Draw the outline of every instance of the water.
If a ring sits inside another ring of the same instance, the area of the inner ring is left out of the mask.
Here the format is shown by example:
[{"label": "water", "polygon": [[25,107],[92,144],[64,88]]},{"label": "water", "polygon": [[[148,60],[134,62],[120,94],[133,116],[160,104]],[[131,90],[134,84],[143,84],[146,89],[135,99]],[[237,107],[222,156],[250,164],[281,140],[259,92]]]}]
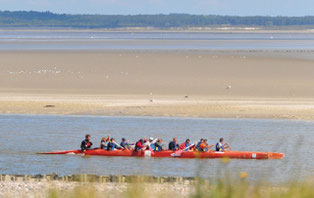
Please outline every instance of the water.
[{"label": "water", "polygon": [[[0,115],[0,143],[1,147],[0,154],[0,174],[42,174],[57,173],[61,175],[79,174],[81,173],[107,175],[116,174],[130,175],[137,174],[145,174],[159,176],[194,176],[200,172],[203,176],[216,177],[227,171],[236,175],[243,171],[248,172],[250,178],[257,180],[264,179],[269,179],[273,181],[287,181],[292,178],[310,177],[314,172],[313,146],[314,136],[314,122],[258,119],[207,119],[185,118],[135,117],[60,116]],[[132,142],[142,137],[160,137],[169,142],[174,136],[178,137],[179,142],[183,142],[186,138],[190,138],[193,142],[202,137],[208,138],[209,143],[215,143],[222,136],[231,143],[234,150],[251,151],[269,151],[284,152],[286,156],[281,160],[242,160],[234,159],[224,165],[220,159],[176,159],[166,158],[162,159],[154,158],[149,159],[135,158],[91,156],[87,157],[68,155],[39,155],[35,153],[56,150],[66,150],[79,148],[80,143],[86,133],[90,133],[94,143],[97,147],[101,137],[109,133],[118,140],[124,136]]]},{"label": "water", "polygon": [[241,32],[233,33],[193,32],[114,32],[70,31],[21,31],[7,30],[5,31],[0,31],[0,50],[314,50],[314,32],[306,33],[245,33]]}]

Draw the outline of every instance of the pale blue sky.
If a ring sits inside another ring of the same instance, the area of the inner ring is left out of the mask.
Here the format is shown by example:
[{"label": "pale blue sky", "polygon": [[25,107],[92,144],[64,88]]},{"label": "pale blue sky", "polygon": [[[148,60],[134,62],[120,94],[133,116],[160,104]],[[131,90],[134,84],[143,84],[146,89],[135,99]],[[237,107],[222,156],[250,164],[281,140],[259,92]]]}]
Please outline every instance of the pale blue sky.
[{"label": "pale blue sky", "polygon": [[279,15],[290,16],[295,16],[314,15],[314,0],[0,0],[0,10],[8,10],[12,11],[17,10],[49,11],[57,13],[86,14],[160,14],[178,13],[201,14],[235,15],[268,15],[275,16]]}]

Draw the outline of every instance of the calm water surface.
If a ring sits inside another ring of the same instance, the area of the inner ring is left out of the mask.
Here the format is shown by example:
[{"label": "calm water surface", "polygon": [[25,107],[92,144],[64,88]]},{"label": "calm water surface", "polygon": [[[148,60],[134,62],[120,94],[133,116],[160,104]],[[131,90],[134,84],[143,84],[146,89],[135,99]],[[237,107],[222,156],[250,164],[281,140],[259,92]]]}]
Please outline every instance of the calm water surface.
[{"label": "calm water surface", "polygon": [[[314,172],[313,146],[314,138],[314,123],[302,121],[243,119],[207,119],[183,118],[135,117],[107,117],[85,116],[41,116],[19,115],[0,115],[0,143],[1,147],[0,154],[0,174],[41,174],[56,173],[64,175],[84,173],[105,175],[118,174],[130,175],[135,174],[145,174],[159,176],[194,176],[200,171],[202,175],[215,178],[225,172],[230,172],[235,175],[242,171],[248,172],[250,177],[254,179],[269,179],[273,181],[287,181],[292,178],[296,178],[311,176]],[[91,133],[94,144],[98,147],[99,139],[109,133],[118,140],[124,136],[132,142],[142,137],[160,137],[168,142],[175,135],[181,143],[186,138],[196,141],[202,137],[207,138],[210,143],[215,143],[222,136],[232,144],[234,150],[251,151],[269,151],[284,152],[287,156],[282,160],[231,160],[229,164],[224,164],[218,159],[207,159],[203,160],[193,159],[152,159],[92,156],[88,157],[67,155],[38,155],[34,153],[55,150],[62,150],[79,148],[80,143],[86,133]]]},{"label": "calm water surface", "polygon": [[288,50],[314,50],[314,32],[310,33],[240,33],[242,32],[234,33],[192,32],[95,32],[57,31],[20,31],[9,30],[5,31],[0,31],[0,50]]}]

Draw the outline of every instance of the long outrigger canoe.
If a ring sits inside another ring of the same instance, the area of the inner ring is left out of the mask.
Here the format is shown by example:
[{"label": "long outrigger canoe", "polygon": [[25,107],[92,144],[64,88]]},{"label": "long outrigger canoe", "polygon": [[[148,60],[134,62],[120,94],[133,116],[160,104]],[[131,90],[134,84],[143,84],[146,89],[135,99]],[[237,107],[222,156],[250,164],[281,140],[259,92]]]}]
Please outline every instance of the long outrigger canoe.
[{"label": "long outrigger canoe", "polygon": [[54,154],[52,155],[61,154],[81,154],[91,156],[95,155],[96,156],[109,156],[132,157],[144,157],[175,158],[226,158],[249,159],[280,159],[284,157],[284,153],[264,152],[258,152],[236,151],[231,151],[219,152],[211,151],[207,152],[185,151],[178,154],[176,152],[168,150],[156,152],[153,152],[149,150],[142,151],[126,150],[128,149],[123,150],[119,150],[109,151],[101,149],[91,149],[93,150],[88,150],[83,153],[81,150],[77,150],[57,151],[53,152],[37,153],[40,154]]}]

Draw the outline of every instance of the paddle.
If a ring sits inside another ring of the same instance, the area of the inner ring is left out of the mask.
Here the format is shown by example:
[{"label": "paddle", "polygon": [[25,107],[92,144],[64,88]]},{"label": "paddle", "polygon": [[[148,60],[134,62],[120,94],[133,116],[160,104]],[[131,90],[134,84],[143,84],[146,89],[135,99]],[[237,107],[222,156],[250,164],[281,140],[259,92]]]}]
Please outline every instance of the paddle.
[{"label": "paddle", "polygon": [[177,157],[181,156],[182,153],[190,148],[196,144],[192,144],[187,147],[183,149],[181,149],[177,151],[176,152],[171,154],[171,156],[176,157]]},{"label": "paddle", "polygon": [[117,146],[118,149],[123,149],[125,147],[123,147],[117,143],[116,142],[112,142]]},{"label": "paddle", "polygon": [[[128,147],[124,147],[115,142],[114,143],[117,147],[119,149],[128,149]],[[134,143],[129,143],[128,145],[132,147],[136,144]]]}]

